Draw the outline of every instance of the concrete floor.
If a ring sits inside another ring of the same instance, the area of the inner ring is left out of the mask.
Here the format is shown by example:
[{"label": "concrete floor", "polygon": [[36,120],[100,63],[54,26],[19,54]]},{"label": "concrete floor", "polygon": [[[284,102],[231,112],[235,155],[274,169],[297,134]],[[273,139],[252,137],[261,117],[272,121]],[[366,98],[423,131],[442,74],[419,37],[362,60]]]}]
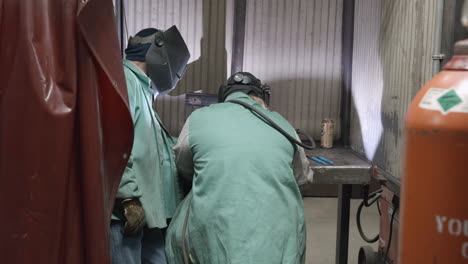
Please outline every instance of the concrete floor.
[{"label": "concrete floor", "polygon": [[[304,198],[304,204],[307,226],[307,264],[335,264],[336,225],[337,215],[337,198]],[[351,200],[351,207],[350,232],[349,244],[348,264],[356,264],[359,248],[367,243],[361,239],[356,226],[356,216],[357,208],[362,200]],[[364,227],[364,232],[370,237],[378,233],[379,227],[379,217],[377,209],[374,204],[371,208],[363,208],[361,220]],[[371,245],[376,251],[377,247],[377,242]]]}]

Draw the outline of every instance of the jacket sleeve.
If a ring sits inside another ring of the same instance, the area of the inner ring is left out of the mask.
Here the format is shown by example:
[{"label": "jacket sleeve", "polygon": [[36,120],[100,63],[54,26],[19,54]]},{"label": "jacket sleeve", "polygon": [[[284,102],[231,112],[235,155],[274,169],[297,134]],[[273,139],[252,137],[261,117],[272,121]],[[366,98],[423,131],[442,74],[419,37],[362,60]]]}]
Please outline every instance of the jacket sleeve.
[{"label": "jacket sleeve", "polygon": [[132,156],[130,156],[123,175],[121,180],[119,186],[116,198],[120,199],[133,198],[138,198],[142,196],[142,192],[139,186],[136,176],[133,169],[133,160]]},{"label": "jacket sleeve", "polygon": [[[116,197],[119,199],[132,198],[138,198],[142,196],[142,191],[139,185],[137,177],[133,168],[134,162],[133,158],[133,154],[131,153],[124,172],[120,182]],[[136,88],[136,84],[129,75],[133,74],[126,69],[125,68],[126,82],[128,91],[129,105],[132,118],[134,125],[139,112],[139,108],[136,102],[136,96],[134,92]]]},{"label": "jacket sleeve", "polygon": [[193,161],[193,157],[189,142],[189,126],[190,122],[189,118],[186,122],[179,136],[177,143],[174,147],[176,165],[178,170],[179,174],[186,179],[192,180],[194,174]]},{"label": "jacket sleeve", "polygon": [[[300,186],[312,183],[313,181],[313,172],[311,168],[310,167],[309,161],[306,156],[303,148],[299,146],[297,146],[297,150],[295,153],[293,161],[293,169],[295,178],[298,185]],[[296,133],[296,137],[299,141],[300,140],[298,135]]]}]

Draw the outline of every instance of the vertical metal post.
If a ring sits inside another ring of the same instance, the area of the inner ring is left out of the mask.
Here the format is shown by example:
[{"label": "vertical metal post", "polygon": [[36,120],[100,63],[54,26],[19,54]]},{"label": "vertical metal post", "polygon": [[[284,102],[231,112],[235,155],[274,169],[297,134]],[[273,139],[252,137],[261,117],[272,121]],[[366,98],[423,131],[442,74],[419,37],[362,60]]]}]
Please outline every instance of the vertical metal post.
[{"label": "vertical metal post", "polygon": [[351,195],[352,191],[352,185],[346,184],[340,184],[339,187],[338,210],[337,224],[336,247],[336,253],[335,264],[348,264],[348,256],[349,234],[350,206]]},{"label": "vertical metal post", "polygon": [[245,31],[246,13],[246,9],[247,5],[246,0],[235,0],[234,7],[234,15],[232,48],[233,50],[232,54],[231,75],[237,72],[242,71],[243,67],[244,49]]},{"label": "vertical metal post", "polygon": [[341,137],[345,146],[349,146],[350,144],[351,103],[352,91],[351,93],[352,85],[352,70],[353,48],[354,20],[355,0],[343,0],[343,8],[342,31],[342,83],[341,106]]},{"label": "vertical metal post", "polygon": [[454,50],[454,43],[460,40],[466,39],[468,36],[467,31],[460,22],[461,21],[463,5],[464,0],[456,0],[452,1],[444,1],[444,10],[442,28],[441,45],[441,49],[440,53],[443,54],[443,66],[452,58]]},{"label": "vertical metal post", "polygon": [[123,0],[115,0],[115,15],[117,30],[120,48],[121,48],[121,53],[123,57],[124,51],[124,20],[123,22],[124,16],[124,6]]},{"label": "vertical metal post", "polygon": [[441,62],[445,56],[441,53],[442,39],[443,18],[444,12],[444,1],[446,0],[438,0],[437,2],[436,15],[436,19],[435,34],[433,52],[433,75],[436,75],[440,70]]}]

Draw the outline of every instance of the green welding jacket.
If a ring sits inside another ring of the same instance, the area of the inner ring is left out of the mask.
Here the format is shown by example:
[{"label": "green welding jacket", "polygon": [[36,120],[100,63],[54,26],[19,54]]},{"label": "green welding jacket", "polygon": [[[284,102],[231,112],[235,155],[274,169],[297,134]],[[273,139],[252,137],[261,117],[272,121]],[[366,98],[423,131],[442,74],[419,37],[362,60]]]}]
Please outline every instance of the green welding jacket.
[{"label": "green welding jacket", "polygon": [[[290,142],[287,138],[243,106],[228,102],[224,102],[199,109],[190,116],[183,129],[175,147],[176,162],[179,172],[182,176],[192,180],[192,189],[179,207],[168,229],[166,239],[166,253],[169,264],[184,264],[184,254],[190,263],[211,264],[296,264],[305,262],[306,230],[301,193],[298,186],[312,181],[313,175],[303,149]],[[266,110],[246,94],[238,92],[230,95],[226,101],[236,99],[245,102],[261,111],[293,136],[298,136],[292,126],[277,113]]]},{"label": "green welding jacket", "polygon": [[153,109],[153,92],[149,78],[140,71],[132,62],[124,60],[124,71],[127,85],[130,109],[134,125],[134,142],[129,160],[121,180],[117,194],[117,201],[113,213],[112,219],[123,219],[121,207],[118,201],[129,198],[139,198],[145,211],[146,221],[149,228],[157,227],[162,228],[167,226],[166,219],[172,217],[178,205],[182,199],[182,191],[178,181],[177,169],[175,164],[173,148],[176,140],[167,132],[157,114]]}]

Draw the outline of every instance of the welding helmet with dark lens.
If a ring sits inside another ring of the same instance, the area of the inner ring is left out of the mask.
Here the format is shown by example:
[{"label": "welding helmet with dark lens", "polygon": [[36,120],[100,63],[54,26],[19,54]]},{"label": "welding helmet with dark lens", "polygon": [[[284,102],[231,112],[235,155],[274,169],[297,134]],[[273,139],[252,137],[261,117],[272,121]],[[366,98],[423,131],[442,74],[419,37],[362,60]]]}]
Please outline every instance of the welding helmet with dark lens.
[{"label": "welding helmet with dark lens", "polygon": [[253,74],[246,72],[239,72],[232,75],[227,81],[227,85],[223,85],[219,88],[218,97],[219,102],[224,102],[229,95],[235,92],[242,92],[248,94],[253,94],[257,96],[263,100],[267,106],[269,105],[269,101],[271,90],[269,86],[262,85],[260,80],[256,78]]},{"label": "welding helmet with dark lens", "polygon": [[134,37],[129,39],[129,45],[147,44],[151,44],[146,54],[145,59],[147,74],[157,89],[159,94],[166,94],[175,88],[176,84],[182,77],[185,72],[190,55],[190,53],[185,42],[176,26],[175,25],[164,31],[159,30],[155,33],[146,37]]}]

